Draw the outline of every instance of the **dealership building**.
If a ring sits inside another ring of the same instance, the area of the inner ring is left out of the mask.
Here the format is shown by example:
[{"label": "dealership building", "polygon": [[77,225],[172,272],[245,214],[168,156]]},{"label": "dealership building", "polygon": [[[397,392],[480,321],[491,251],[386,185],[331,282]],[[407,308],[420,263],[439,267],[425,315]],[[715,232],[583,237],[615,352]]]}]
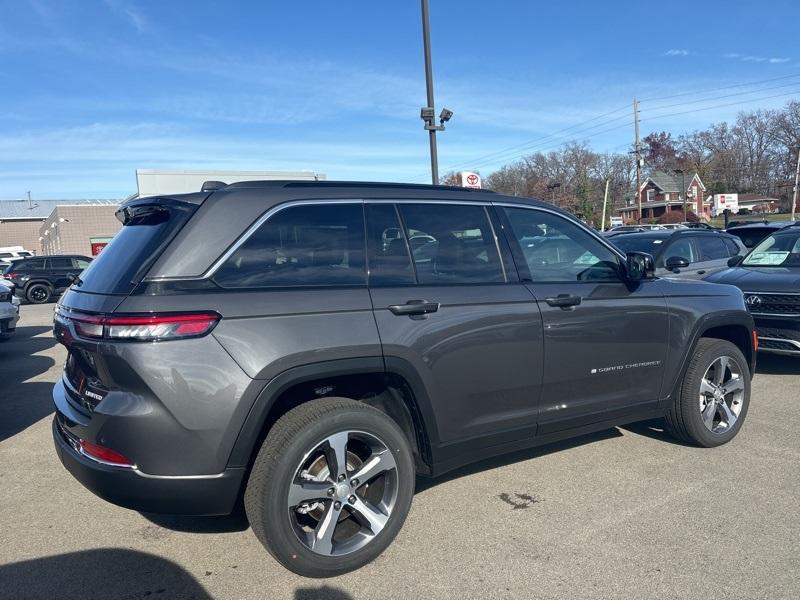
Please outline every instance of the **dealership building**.
[{"label": "dealership building", "polygon": [[[51,255],[64,254],[77,254],[91,256],[98,254],[122,226],[114,215],[122,199],[87,200],[0,200],[0,247],[20,246],[37,254]],[[200,191],[202,184],[206,181],[220,181],[226,183],[253,180],[302,180],[309,181],[326,179],[326,175],[309,171],[292,172],[276,171],[223,171],[136,169],[137,192],[125,199],[158,195],[168,195]]]}]

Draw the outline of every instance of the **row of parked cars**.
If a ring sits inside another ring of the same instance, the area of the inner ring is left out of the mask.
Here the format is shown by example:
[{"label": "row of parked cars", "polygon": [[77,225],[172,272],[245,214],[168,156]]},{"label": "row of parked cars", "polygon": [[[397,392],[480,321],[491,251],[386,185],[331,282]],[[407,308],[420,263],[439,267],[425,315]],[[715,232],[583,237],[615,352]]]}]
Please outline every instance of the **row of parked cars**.
[{"label": "row of parked cars", "polygon": [[641,226],[628,226],[611,230],[605,234],[609,241],[625,252],[637,251],[651,254],[654,258],[657,276],[675,277],[735,285],[743,291],[748,306],[755,319],[762,351],[800,356],[800,222],[785,221],[781,222],[760,222],[737,224],[724,231],[711,228],[647,229]]}]

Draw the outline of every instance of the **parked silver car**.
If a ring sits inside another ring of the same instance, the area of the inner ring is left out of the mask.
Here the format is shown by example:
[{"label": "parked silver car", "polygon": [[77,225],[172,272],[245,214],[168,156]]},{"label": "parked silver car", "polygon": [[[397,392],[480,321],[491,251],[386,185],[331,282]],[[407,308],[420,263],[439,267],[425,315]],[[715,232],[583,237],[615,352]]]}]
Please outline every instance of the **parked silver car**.
[{"label": "parked silver car", "polygon": [[12,288],[0,282],[0,342],[10,338],[16,332],[16,325],[19,319],[19,307],[20,301],[15,296]]}]

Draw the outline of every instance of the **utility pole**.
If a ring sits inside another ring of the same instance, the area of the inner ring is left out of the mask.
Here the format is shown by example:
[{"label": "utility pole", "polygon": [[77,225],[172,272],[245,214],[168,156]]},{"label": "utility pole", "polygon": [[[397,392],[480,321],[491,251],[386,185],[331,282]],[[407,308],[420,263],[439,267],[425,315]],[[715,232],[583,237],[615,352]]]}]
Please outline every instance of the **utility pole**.
[{"label": "utility pole", "polygon": [[430,43],[429,4],[428,0],[421,0],[423,39],[427,97],[427,105],[421,109],[420,116],[425,123],[424,127],[429,133],[430,153],[432,184],[436,186],[439,182],[438,171],[438,156],[436,136],[436,132],[445,130],[445,122],[449,121],[453,114],[451,110],[444,107],[439,117],[439,125],[436,124],[432,67]]},{"label": "utility pole", "polygon": [[641,178],[641,152],[640,143],[639,120],[639,111],[638,102],[634,97],[633,105],[635,132],[635,140],[634,151],[636,162],[636,193],[638,208],[638,222],[641,223],[643,214],[640,190]]},{"label": "utility pole", "polygon": [[797,154],[798,154],[796,170],[795,175],[795,181],[793,191],[792,205],[791,216],[791,220],[795,221],[796,208],[797,200],[798,188],[798,184],[800,181],[800,144],[797,147]]},{"label": "utility pole", "polygon": [[607,178],[605,186],[602,214],[601,231],[605,231],[606,216],[606,212],[608,195],[610,179]]}]

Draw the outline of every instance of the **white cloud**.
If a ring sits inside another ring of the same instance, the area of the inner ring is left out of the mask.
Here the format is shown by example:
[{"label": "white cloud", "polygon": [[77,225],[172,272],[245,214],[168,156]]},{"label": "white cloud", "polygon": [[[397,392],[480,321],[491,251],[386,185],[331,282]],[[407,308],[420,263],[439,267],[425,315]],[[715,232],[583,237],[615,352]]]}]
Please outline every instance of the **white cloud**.
[{"label": "white cloud", "polygon": [[690,51],[685,49],[669,49],[665,54],[665,56],[686,56],[690,55]]},{"label": "white cloud", "polygon": [[726,53],[721,56],[727,59],[733,59],[745,62],[751,62],[762,63],[767,62],[771,64],[781,64],[792,61],[792,58],[782,57],[766,57],[755,55],[748,55],[737,53]]}]

